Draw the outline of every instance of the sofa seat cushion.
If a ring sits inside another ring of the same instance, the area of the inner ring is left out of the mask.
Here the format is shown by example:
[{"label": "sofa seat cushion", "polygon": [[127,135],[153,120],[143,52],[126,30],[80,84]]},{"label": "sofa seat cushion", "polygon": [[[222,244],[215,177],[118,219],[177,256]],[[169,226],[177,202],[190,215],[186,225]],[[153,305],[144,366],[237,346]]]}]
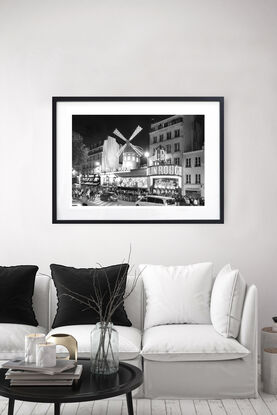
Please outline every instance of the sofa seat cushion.
[{"label": "sofa seat cushion", "polygon": [[144,332],[143,339],[142,355],[145,359],[155,361],[214,361],[236,359],[247,356],[250,352],[236,340],[232,338],[226,338],[216,332],[212,325],[191,325],[186,324],[182,325],[164,325],[150,328]]},{"label": "sofa seat cushion", "polygon": [[[118,331],[119,337],[119,356],[120,360],[131,360],[136,358],[140,354],[141,348],[141,331],[133,327],[119,326],[114,325],[114,328]],[[66,334],[72,335],[76,339],[78,343],[78,358],[90,358],[90,335],[91,331],[95,328],[95,325],[72,325],[70,326],[63,326],[53,329],[49,333],[47,337],[53,334],[61,333]]]},{"label": "sofa seat cushion", "polygon": [[42,333],[46,334],[46,329],[40,326],[33,326],[21,324],[1,323],[0,326],[0,360],[7,360],[12,359],[18,357],[23,357],[25,353],[25,335],[36,333]]}]

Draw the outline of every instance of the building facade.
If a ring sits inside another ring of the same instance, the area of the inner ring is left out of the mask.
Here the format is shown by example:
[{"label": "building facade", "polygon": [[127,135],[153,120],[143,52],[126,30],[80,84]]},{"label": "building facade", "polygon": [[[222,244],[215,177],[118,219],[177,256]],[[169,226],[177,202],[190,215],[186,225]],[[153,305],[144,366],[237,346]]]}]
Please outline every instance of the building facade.
[{"label": "building facade", "polygon": [[117,142],[113,137],[108,136],[107,139],[100,141],[95,144],[90,146],[88,150],[88,154],[86,162],[82,166],[82,174],[96,174],[117,170],[119,167],[119,160],[118,153],[120,146]]},{"label": "building facade", "polygon": [[178,165],[166,164],[162,164],[158,165],[153,165],[148,167],[147,170],[148,182],[148,186],[151,191],[151,193],[156,194],[168,196],[172,196],[181,189],[182,179],[182,167]]},{"label": "building facade", "polygon": [[183,164],[182,168],[183,174],[182,194],[185,196],[199,199],[200,197],[204,199],[204,188],[205,190],[204,181],[204,149],[183,153]]},{"label": "building facade", "polygon": [[103,144],[103,148],[101,156],[101,172],[109,172],[113,171],[118,170],[119,166],[119,157],[118,155],[120,147],[115,138],[109,136],[104,140]]},{"label": "building facade", "polygon": [[82,168],[82,174],[85,175],[96,173],[99,173],[101,169],[103,152],[103,141],[99,141],[89,147],[88,152],[87,159],[85,163],[83,163]]},{"label": "building facade", "polygon": [[[179,191],[184,196],[185,190],[183,186],[184,182],[184,175],[183,171],[185,154],[195,151],[203,151],[204,139],[204,116],[186,115],[175,115],[151,124],[149,135],[149,167],[148,171],[152,173],[152,166],[160,166],[160,174],[154,174],[151,180],[151,185],[153,192],[158,191],[166,193]],[[171,169],[161,166],[171,166]],[[199,175],[196,179],[199,180]],[[189,173],[192,175],[195,173]]]},{"label": "building facade", "polygon": [[141,158],[137,152],[128,144],[127,144],[125,149],[122,155],[123,162],[122,165],[122,169],[125,170],[131,170],[138,169],[140,165],[140,160]]},{"label": "building facade", "polygon": [[150,153],[149,162],[150,165],[155,164],[156,154],[158,150],[163,150],[165,153],[165,160],[166,164],[182,165],[183,153],[195,150],[201,149],[204,143],[204,133],[201,126],[204,122],[200,123],[199,116],[189,115],[183,116],[179,115],[175,115],[151,124],[151,128],[149,134],[150,143],[149,144]]}]

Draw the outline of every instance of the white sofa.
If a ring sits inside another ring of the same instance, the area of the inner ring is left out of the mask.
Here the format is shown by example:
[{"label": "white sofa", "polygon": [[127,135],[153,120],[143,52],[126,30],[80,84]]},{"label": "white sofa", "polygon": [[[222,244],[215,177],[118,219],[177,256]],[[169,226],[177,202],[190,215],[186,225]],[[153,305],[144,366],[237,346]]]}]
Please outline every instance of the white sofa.
[{"label": "white sofa", "polygon": [[[145,307],[142,283],[140,279],[135,289],[125,302],[125,307],[128,316],[132,323],[132,327],[123,327],[115,326],[119,333],[120,360],[130,363],[142,368],[144,372],[144,383],[137,393],[137,397],[157,398],[252,398],[257,396],[257,291],[255,286],[248,286],[244,302],[241,326],[238,339],[226,338],[217,333],[211,324],[198,324],[164,325],[143,330],[143,326]],[[31,332],[60,333],[72,334],[78,341],[78,356],[86,358],[90,356],[90,332],[95,326],[91,325],[73,326],[65,326],[51,330],[51,325],[56,311],[57,303],[56,290],[52,281],[49,277],[42,275],[37,275],[34,289],[33,304],[36,316],[39,323],[39,327],[11,324],[0,324],[0,360],[6,360],[15,357],[24,355],[24,335]],[[132,284],[132,277],[128,277],[127,288]]]}]

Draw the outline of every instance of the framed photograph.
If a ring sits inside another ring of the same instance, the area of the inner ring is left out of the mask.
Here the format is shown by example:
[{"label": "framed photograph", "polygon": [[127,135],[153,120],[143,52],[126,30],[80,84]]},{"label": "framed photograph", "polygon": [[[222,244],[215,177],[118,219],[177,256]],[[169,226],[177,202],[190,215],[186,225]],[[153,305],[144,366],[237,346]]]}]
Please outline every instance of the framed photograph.
[{"label": "framed photograph", "polygon": [[53,97],[53,223],[224,223],[224,97]]}]

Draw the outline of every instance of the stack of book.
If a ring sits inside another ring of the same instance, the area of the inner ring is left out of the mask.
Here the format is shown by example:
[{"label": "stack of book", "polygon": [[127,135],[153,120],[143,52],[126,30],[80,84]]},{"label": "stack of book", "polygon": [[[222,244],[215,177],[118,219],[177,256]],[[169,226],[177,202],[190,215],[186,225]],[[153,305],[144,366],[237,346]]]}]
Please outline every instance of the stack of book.
[{"label": "stack of book", "polygon": [[83,367],[81,365],[77,365],[75,361],[69,360],[57,360],[56,367],[38,367],[33,363],[27,363],[23,360],[18,359],[16,360],[10,360],[2,365],[3,368],[8,368],[5,378],[10,380],[10,386],[70,386],[74,383],[78,382],[81,376]]}]

